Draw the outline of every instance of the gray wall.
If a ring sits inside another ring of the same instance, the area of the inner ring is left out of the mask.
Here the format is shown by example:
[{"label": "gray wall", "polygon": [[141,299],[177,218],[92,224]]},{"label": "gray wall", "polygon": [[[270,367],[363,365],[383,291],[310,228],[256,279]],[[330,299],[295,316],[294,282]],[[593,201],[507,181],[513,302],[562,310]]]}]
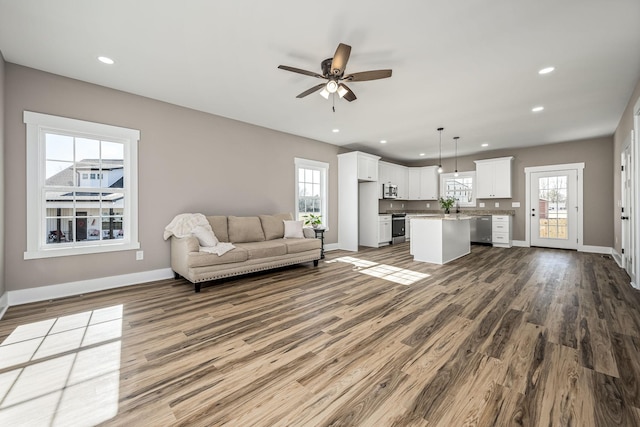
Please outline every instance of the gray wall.
[{"label": "gray wall", "polygon": [[[6,231],[4,225],[4,212],[5,190],[4,188],[5,178],[4,155],[5,151],[4,147],[5,127],[4,123],[5,113],[4,109],[5,101],[5,60],[0,50],[0,298],[6,293],[5,278],[5,239]],[[0,305],[0,313],[4,307]]]},{"label": "gray wall", "polygon": [[621,176],[619,172],[621,164],[621,152],[624,147],[623,144],[627,141],[634,126],[633,115],[633,108],[640,98],[640,79],[631,95],[628,104],[622,116],[614,135],[614,153],[613,157],[614,165],[614,179],[613,186],[614,200],[612,206],[615,212],[614,219],[615,250],[620,254],[622,249],[621,245],[622,241],[621,217],[617,202],[621,200]]},{"label": "gray wall", "polygon": [[[513,199],[496,199],[478,200],[486,203],[485,209],[514,209],[516,213],[513,224],[513,239],[518,240],[525,240],[526,203],[525,194],[525,167],[584,162],[584,245],[612,247],[614,242],[613,233],[613,195],[611,189],[613,185],[613,138],[602,138],[576,141],[525,148],[488,151],[479,155],[458,158],[458,171],[476,170],[474,160],[510,156],[514,156],[512,180]],[[407,210],[427,210],[425,201],[412,201],[405,204]],[[443,159],[443,168],[447,171],[454,171],[454,159]],[[511,202],[521,202],[521,208],[511,208]],[[431,209],[439,209],[438,203],[431,201]],[[387,207],[385,200],[380,206],[384,211]],[[500,206],[496,208],[494,202],[499,202]],[[400,207],[394,202],[393,209]]]},{"label": "gray wall", "polygon": [[[6,223],[12,225],[6,229],[6,284],[8,291],[166,268],[170,266],[170,244],[162,240],[163,229],[177,213],[200,212],[207,214],[246,215],[294,211],[294,156],[329,163],[329,231],[326,237],[326,243],[337,242],[337,147],[327,144],[196,111],[119,91],[7,63],[5,68],[6,172],[10,182],[6,189]],[[135,251],[24,261],[23,254],[26,248],[26,232],[25,128],[22,117],[25,110],[138,129],[142,132],[139,148],[139,238],[144,254],[144,261],[135,261]]]}]

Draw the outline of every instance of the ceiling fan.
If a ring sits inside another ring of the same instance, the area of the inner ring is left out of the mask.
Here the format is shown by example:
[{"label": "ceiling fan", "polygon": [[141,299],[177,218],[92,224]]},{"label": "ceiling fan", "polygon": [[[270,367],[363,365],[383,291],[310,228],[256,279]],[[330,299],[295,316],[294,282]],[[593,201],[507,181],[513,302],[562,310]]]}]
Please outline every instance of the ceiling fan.
[{"label": "ceiling fan", "polygon": [[321,62],[321,66],[322,74],[293,67],[281,65],[277,68],[285,70],[326,80],[328,82],[319,84],[297,95],[297,98],[303,98],[322,89],[320,94],[326,99],[332,94],[338,93],[339,97],[345,99],[350,102],[356,100],[357,98],[353,91],[342,82],[357,82],[381,79],[391,77],[392,73],[392,69],[376,70],[360,72],[344,75],[346,67],[351,51],[351,46],[340,43],[337,48],[333,58],[328,58]]}]

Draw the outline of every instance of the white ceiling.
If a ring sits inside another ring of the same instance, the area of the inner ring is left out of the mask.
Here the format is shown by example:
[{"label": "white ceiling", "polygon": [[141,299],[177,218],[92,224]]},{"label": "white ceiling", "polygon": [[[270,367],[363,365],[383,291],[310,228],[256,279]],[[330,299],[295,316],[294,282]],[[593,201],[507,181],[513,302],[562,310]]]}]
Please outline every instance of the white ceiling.
[{"label": "white ceiling", "polygon": [[[489,142],[489,149],[537,145],[613,134],[640,74],[640,0],[547,0],[527,1],[501,0],[400,0],[396,2],[370,0],[307,2],[296,0],[251,0],[213,1],[123,0],[97,1],[75,0],[0,0],[0,49],[7,61],[290,133],[407,162],[439,157],[437,128],[443,125],[443,158],[453,154],[453,136],[460,136],[459,155],[481,152],[480,143]],[[317,79],[276,69],[279,64],[320,72],[320,61],[332,56],[339,42],[353,46],[346,73],[387,68],[394,69],[390,79],[349,84],[359,99],[351,103],[338,99],[332,113],[332,102],[315,93],[299,100],[295,95],[321,82]],[[101,54],[117,61],[110,67],[95,60]],[[557,70],[542,77],[537,70],[552,65]],[[544,105],[542,113],[531,113],[532,106]]]}]

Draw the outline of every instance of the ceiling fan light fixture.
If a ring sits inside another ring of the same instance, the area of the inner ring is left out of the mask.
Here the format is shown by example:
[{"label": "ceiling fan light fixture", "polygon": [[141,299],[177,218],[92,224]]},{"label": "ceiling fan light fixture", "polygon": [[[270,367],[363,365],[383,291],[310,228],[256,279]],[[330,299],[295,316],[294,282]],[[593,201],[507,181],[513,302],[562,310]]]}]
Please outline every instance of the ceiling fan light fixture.
[{"label": "ceiling fan light fixture", "polygon": [[325,88],[324,87],[320,93],[320,94],[323,98],[328,99],[330,94],[330,92]]},{"label": "ceiling fan light fixture", "polygon": [[339,97],[342,98],[348,93],[347,89],[344,86],[340,85],[337,90]]},{"label": "ceiling fan light fixture", "polygon": [[327,84],[326,86],[326,90],[330,93],[334,93],[338,91],[338,84],[335,80],[330,80]]}]

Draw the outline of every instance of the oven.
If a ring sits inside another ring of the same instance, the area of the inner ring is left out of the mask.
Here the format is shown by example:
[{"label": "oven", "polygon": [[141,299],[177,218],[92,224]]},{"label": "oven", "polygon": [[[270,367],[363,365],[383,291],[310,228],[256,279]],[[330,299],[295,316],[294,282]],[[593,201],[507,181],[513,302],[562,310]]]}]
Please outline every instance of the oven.
[{"label": "oven", "polygon": [[405,220],[406,214],[402,213],[392,214],[392,242],[393,244],[397,243],[401,243],[405,242]]}]

